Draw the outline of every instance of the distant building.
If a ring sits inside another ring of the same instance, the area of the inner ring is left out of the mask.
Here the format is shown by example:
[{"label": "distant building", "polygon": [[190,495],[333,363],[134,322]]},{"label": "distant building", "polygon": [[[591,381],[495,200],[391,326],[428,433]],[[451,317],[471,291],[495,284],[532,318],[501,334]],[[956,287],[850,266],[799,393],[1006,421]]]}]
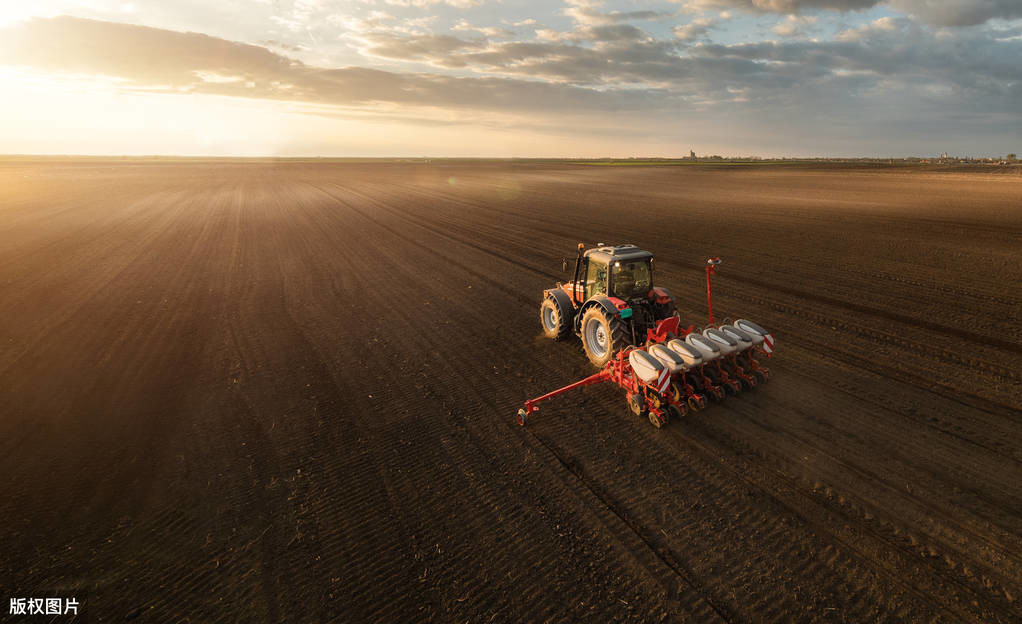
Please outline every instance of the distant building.
[{"label": "distant building", "polygon": [[694,160],[697,158],[696,153],[692,150],[690,150],[690,155],[689,157]]}]

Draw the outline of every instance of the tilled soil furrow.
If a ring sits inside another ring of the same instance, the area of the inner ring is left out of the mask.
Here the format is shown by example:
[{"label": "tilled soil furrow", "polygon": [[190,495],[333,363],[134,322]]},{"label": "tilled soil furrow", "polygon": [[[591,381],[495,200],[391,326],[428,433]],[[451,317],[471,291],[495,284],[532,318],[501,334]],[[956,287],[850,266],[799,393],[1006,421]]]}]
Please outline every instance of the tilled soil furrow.
[{"label": "tilled soil furrow", "polygon": [[[10,545],[0,563],[0,587],[79,589],[96,620],[247,621],[1017,621],[1022,590],[1019,387],[1018,265],[1018,176],[809,167],[602,167],[563,163],[200,163],[83,163],[0,165],[0,283],[9,289],[0,306],[0,515]],[[576,339],[554,344],[541,338],[536,310],[543,289],[570,278],[557,269],[579,241],[636,242],[657,254],[657,283],[673,290],[685,320],[699,325],[706,314],[701,261],[718,254],[727,262],[713,283],[717,315],[738,313],[773,329],[779,341],[770,384],[656,429],[625,412],[621,391],[608,385],[556,398],[520,429],[513,418],[522,401],[592,373]]]},{"label": "tilled soil furrow", "polygon": [[[466,371],[450,371],[454,374],[450,378],[454,380],[468,378],[478,372],[473,367]],[[479,392],[478,388],[469,393],[466,397],[466,403],[473,401],[478,401]],[[442,395],[457,398],[459,394],[465,393],[452,388],[444,391]],[[482,321],[485,320],[482,317],[478,318],[478,322],[470,326],[477,328],[483,327]],[[507,428],[505,425],[499,433],[507,435]],[[438,361],[436,366],[443,366],[443,361]],[[492,418],[492,413],[484,413],[485,416]],[[479,316],[474,313],[470,313],[471,316]],[[438,345],[433,344],[433,350]],[[439,423],[434,423],[434,426],[439,426]],[[506,399],[511,400],[509,395]]]},{"label": "tilled soil furrow", "polygon": [[[636,529],[635,525],[632,525],[633,530],[639,530],[637,529]],[[620,514],[620,512],[616,510],[615,511],[616,514]],[[606,497],[602,498],[606,503]],[[614,509],[614,506],[610,505],[611,509]],[[684,573],[680,573],[684,576],[685,576]],[[557,454],[555,450],[555,455]],[[561,460],[562,462],[564,461],[562,460]],[[577,474],[577,472],[574,473]],[[726,612],[721,612],[724,613]]]}]

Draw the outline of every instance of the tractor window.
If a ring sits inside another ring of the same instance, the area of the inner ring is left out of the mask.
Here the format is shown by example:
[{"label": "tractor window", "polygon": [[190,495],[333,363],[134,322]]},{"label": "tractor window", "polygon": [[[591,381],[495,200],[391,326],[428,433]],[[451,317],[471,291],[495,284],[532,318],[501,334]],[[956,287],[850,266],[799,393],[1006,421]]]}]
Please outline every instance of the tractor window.
[{"label": "tractor window", "polygon": [[637,295],[645,296],[649,291],[652,285],[649,259],[639,259],[637,260],[615,262],[612,275],[612,290],[614,296],[626,300]]},{"label": "tractor window", "polygon": [[586,279],[586,297],[587,299],[597,294],[606,294],[607,290],[607,265],[589,258]]}]

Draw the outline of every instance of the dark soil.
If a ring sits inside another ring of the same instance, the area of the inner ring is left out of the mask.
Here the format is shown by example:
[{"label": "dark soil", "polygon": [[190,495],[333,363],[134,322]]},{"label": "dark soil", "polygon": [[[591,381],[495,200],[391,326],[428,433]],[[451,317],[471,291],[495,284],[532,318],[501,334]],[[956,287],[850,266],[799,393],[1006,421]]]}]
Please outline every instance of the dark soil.
[{"label": "dark soil", "polygon": [[[90,622],[318,622],[821,621],[1016,622],[1022,620],[1022,176],[848,167],[602,167],[525,163],[330,164],[290,163],[113,163],[84,161],[0,164],[0,620],[11,598],[77,592]],[[619,389],[596,387],[551,401],[521,429],[513,418],[523,401],[592,373],[578,341],[555,343],[541,337],[537,306],[579,241],[636,244],[656,253],[657,283],[672,290],[687,324],[706,318],[702,259],[722,256],[714,300],[717,316],[746,317],[775,331],[770,383],[658,429],[629,414]]]}]

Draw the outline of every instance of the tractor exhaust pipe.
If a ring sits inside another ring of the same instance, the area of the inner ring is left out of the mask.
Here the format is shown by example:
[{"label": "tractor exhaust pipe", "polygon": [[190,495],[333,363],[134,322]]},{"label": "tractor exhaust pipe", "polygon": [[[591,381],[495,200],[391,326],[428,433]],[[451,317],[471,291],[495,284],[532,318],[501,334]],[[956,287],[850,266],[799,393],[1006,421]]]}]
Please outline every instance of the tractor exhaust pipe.
[{"label": "tractor exhaust pipe", "polygon": [[577,294],[578,288],[579,274],[584,247],[584,243],[579,242],[577,249],[577,255],[575,263],[575,268],[572,283],[572,291],[571,295],[572,303],[576,306],[582,302],[578,300]]}]

